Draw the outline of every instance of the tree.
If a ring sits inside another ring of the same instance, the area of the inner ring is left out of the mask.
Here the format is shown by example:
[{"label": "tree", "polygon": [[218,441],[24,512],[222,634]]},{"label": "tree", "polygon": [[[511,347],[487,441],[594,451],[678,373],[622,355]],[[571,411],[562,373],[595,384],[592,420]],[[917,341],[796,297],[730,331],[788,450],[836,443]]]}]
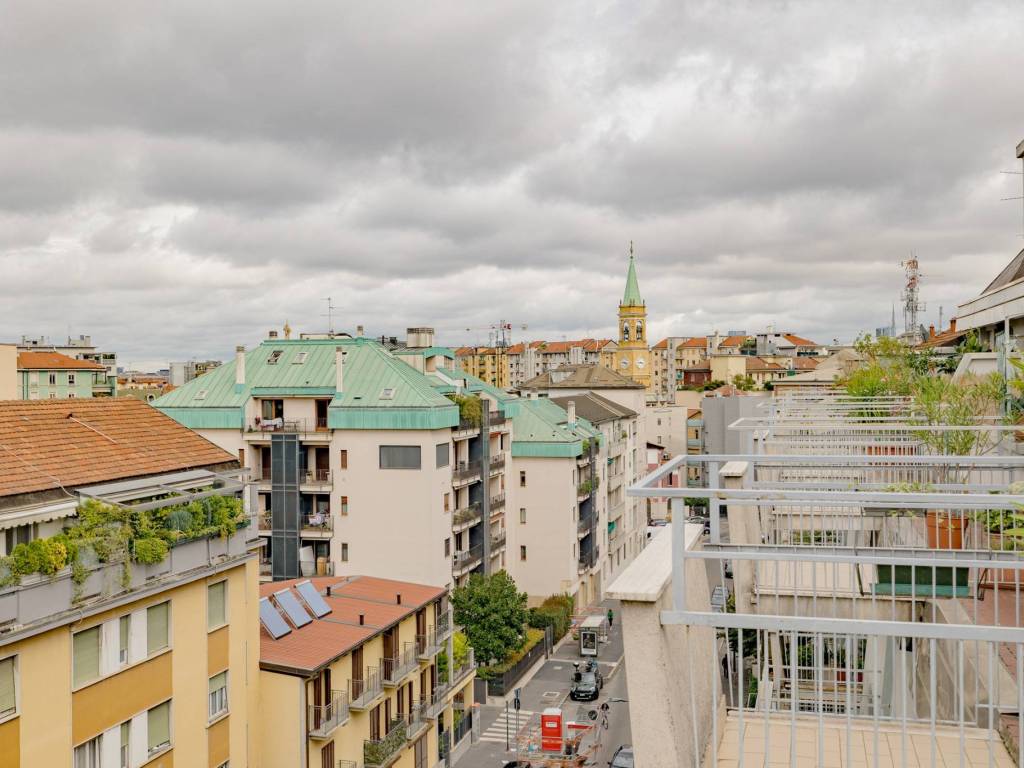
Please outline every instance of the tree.
[{"label": "tree", "polygon": [[527,613],[527,594],[518,591],[514,581],[504,570],[489,576],[473,574],[465,585],[456,588],[452,593],[455,622],[463,626],[469,643],[483,663],[504,661],[522,642]]},{"label": "tree", "polygon": [[752,376],[748,374],[746,375],[737,374],[733,377],[732,384],[738,389],[742,391],[750,391],[756,388],[756,384]]}]

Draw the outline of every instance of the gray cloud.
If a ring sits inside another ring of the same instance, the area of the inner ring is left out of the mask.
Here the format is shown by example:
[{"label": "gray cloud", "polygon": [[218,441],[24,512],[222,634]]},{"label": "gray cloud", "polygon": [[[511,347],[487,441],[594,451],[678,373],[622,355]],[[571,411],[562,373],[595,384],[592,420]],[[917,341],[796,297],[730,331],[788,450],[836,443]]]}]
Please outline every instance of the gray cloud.
[{"label": "gray cloud", "polygon": [[927,4],[584,2],[303,4],[300,9],[267,2],[146,6],[99,1],[53,10],[42,3],[9,3],[0,30],[0,334],[86,332],[130,362],[227,354],[235,343],[255,343],[270,327],[323,328],[324,296],[340,305],[338,325],[394,335],[410,324],[432,323],[449,343],[485,339],[487,326],[503,317],[517,324],[516,337],[612,335],[629,239],[637,241],[641,281],[654,331],[665,335],[758,327],[771,323],[818,339],[844,338],[886,322],[901,281],[899,261],[915,250],[922,262],[930,317],[973,295],[1019,249],[1020,208],[998,199],[1017,194],[1019,179],[998,174],[1012,166],[1024,114],[1011,82],[1024,63],[1018,39],[1024,16],[1019,3]]}]

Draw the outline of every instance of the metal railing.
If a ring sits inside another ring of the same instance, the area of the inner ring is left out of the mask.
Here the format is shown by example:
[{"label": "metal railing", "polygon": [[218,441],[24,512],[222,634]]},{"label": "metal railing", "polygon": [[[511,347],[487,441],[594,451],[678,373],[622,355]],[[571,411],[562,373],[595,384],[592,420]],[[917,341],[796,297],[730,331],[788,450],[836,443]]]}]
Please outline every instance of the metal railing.
[{"label": "metal railing", "polygon": [[506,463],[506,458],[503,452],[490,458],[489,463],[489,471],[494,472],[503,468]]},{"label": "metal railing", "polygon": [[463,508],[456,509],[452,517],[452,521],[453,529],[461,530],[464,527],[469,527],[475,524],[482,519],[482,509],[479,502],[474,502]]},{"label": "metal railing", "polygon": [[310,705],[308,709],[308,720],[309,734],[311,738],[320,739],[327,738],[332,731],[348,720],[349,716],[348,695],[347,691],[331,690],[331,702],[323,706]]},{"label": "metal railing", "polygon": [[453,466],[452,477],[454,482],[470,481],[479,478],[481,471],[481,463],[476,459],[475,461],[461,461]]},{"label": "metal railing", "polygon": [[364,741],[364,768],[385,768],[395,762],[401,755],[401,751],[423,731],[428,724],[424,721],[420,705],[414,705],[411,712],[398,715],[388,724],[386,734],[380,739],[368,739]]},{"label": "metal railing", "polygon": [[304,471],[300,477],[300,483],[305,484],[330,484],[332,480],[332,474],[330,469],[315,469]]},{"label": "metal railing", "polygon": [[503,509],[504,509],[506,501],[506,493],[501,493],[490,498],[490,513],[493,514]]},{"label": "metal railing", "polygon": [[579,518],[577,525],[577,535],[580,537],[588,535],[592,530],[596,517],[594,513],[591,513]]},{"label": "metal railing", "polygon": [[491,536],[491,555],[495,556],[501,548],[505,547],[506,541],[506,530],[502,529],[501,531]]},{"label": "metal railing", "polygon": [[416,650],[420,660],[428,660],[442,650],[452,628],[450,612],[446,612],[436,616],[435,625],[425,634],[416,635]]},{"label": "metal railing", "polygon": [[382,680],[385,685],[395,686],[402,678],[418,667],[418,663],[415,644],[407,642],[403,644],[403,649],[401,653],[391,658],[385,657],[381,659],[380,667]]},{"label": "metal railing", "polygon": [[367,667],[363,678],[354,678],[349,681],[349,708],[355,710],[366,710],[372,703],[383,691],[379,668],[375,667]]},{"label": "metal railing", "polygon": [[333,518],[329,511],[327,512],[320,512],[303,514],[301,518],[301,528],[307,533],[311,530],[315,530],[326,533],[333,531]]},{"label": "metal railing", "polygon": [[455,552],[453,556],[453,570],[457,573],[461,573],[469,570],[478,565],[482,562],[483,554],[482,545],[477,545],[468,550]]},{"label": "metal railing", "polygon": [[311,420],[303,419],[295,419],[275,418],[269,419],[261,417],[256,417],[247,421],[245,430],[250,433],[305,433],[313,431]]},{"label": "metal railing", "polygon": [[[638,497],[669,497],[673,508],[671,605],[660,614],[663,626],[685,626],[688,639],[687,682],[693,697],[687,729],[693,728],[696,765],[706,753],[710,766],[754,751],[764,763],[908,765],[1010,765],[1000,734],[1002,712],[1024,712],[1024,541],[1011,526],[1024,521],[1024,495],[1012,485],[1024,476],[1024,457],[995,454],[1009,428],[994,426],[947,428],[910,424],[906,400],[850,400],[822,396],[773,401],[767,417],[734,423],[748,437],[746,455],[679,457],[656,469],[627,492]],[[660,481],[668,473],[692,464],[706,467],[710,488],[663,487]],[[684,497],[708,498],[712,534],[704,541],[701,526],[685,524]],[[725,614],[710,609],[711,586],[731,584],[734,594]],[[1017,742],[1024,741],[1024,719],[1013,724]],[[942,447],[968,446],[964,454],[943,453]],[[729,514],[727,532],[718,519],[722,508]]]}]

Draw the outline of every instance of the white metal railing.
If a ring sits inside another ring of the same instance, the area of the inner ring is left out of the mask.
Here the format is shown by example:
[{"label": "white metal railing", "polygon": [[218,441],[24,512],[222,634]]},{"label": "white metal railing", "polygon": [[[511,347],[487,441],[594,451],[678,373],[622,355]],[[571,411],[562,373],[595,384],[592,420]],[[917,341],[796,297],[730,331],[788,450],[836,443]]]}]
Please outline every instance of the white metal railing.
[{"label": "white metal railing", "polygon": [[[1012,486],[1024,478],[1024,457],[994,454],[1010,427],[988,426],[950,428],[906,423],[908,402],[898,399],[873,401],[795,396],[769,405],[767,417],[741,420],[731,426],[747,433],[747,452],[740,456],[681,456],[667,462],[628,490],[629,495],[670,499],[673,508],[671,605],[661,613],[662,624],[687,626],[690,646],[687,663],[695,691],[711,692],[704,708],[693,706],[694,764],[716,765],[728,755],[729,764],[832,764],[838,751],[843,765],[1006,765],[1009,758],[998,732],[1003,712],[1024,713],[1024,589],[1024,491]],[[708,498],[711,534],[704,541],[697,526],[687,528],[684,497]],[[694,464],[706,470],[709,488],[663,487],[661,479]],[[725,613],[710,610],[710,590],[723,584],[734,592]],[[722,715],[710,717],[710,734],[697,721],[723,701]],[[970,445],[964,456],[940,453],[947,435],[949,446]],[[1024,742],[1024,723],[1016,720],[1016,740]],[[972,433],[960,443],[957,433]]]}]

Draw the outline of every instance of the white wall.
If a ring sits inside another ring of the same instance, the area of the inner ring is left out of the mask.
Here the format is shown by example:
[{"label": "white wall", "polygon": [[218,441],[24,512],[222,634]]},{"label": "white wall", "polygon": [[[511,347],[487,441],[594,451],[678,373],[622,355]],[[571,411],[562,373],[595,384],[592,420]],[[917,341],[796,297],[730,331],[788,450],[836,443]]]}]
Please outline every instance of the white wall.
[{"label": "white wall", "polygon": [[17,347],[13,344],[0,344],[0,400],[13,400],[18,398]]}]

